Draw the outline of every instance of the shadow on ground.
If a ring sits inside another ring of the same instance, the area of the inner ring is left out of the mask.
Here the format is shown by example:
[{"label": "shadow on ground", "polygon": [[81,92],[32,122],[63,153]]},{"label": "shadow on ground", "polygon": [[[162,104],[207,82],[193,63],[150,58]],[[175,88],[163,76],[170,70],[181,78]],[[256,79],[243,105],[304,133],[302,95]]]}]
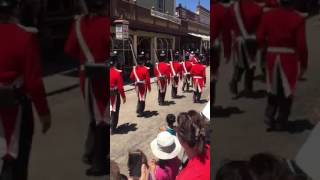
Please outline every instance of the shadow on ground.
[{"label": "shadow on ground", "polygon": [[240,98],[244,98],[243,97],[251,99],[258,99],[265,98],[267,96],[267,92],[264,90],[258,90],[250,93],[244,92],[246,91],[241,91],[237,97],[236,97],[232,99],[236,100]]},{"label": "shadow on ground", "polygon": [[289,133],[295,134],[297,133],[301,133],[307,130],[311,130],[315,127],[314,126],[311,122],[310,120],[306,119],[299,119],[297,120],[288,122],[288,126],[287,128]]},{"label": "shadow on ground", "polygon": [[213,109],[213,118],[225,118],[229,117],[234,114],[242,114],[245,112],[241,110],[237,107],[227,107],[225,108],[221,106],[214,106]]},{"label": "shadow on ground", "polygon": [[137,124],[136,123],[130,124],[131,123],[127,123],[123,124],[117,127],[116,131],[114,132],[117,134],[127,134],[131,131],[135,131],[137,130],[137,126],[136,128]]},{"label": "shadow on ground", "polygon": [[178,95],[174,98],[177,99],[181,99],[187,97],[184,95]]},{"label": "shadow on ground", "polygon": [[176,104],[174,101],[165,101],[163,105],[164,106],[168,106]]},{"label": "shadow on ground", "polygon": [[145,111],[144,114],[144,118],[148,118],[159,115],[158,111]]}]

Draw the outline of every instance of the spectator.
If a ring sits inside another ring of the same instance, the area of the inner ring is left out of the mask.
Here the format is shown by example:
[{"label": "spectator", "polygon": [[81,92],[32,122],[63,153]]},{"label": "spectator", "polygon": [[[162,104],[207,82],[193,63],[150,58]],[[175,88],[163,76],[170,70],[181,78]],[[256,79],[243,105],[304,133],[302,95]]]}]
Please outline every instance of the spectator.
[{"label": "spectator", "polygon": [[177,131],[177,136],[182,147],[183,147],[186,154],[189,160],[187,164],[181,171],[178,175],[176,179],[179,180],[210,180],[210,145],[207,145],[205,141],[205,121],[201,115],[197,112],[193,110],[188,112],[184,112],[179,114],[177,120],[178,124]]},{"label": "spectator", "polygon": [[178,173],[181,162],[177,157],[181,150],[181,146],[176,136],[173,135],[166,131],[159,133],[156,139],[153,140],[150,145],[153,155],[159,159],[157,162],[153,161],[150,162],[150,169],[151,173],[156,180],[174,180]]},{"label": "spectator", "polygon": [[176,118],[174,114],[168,114],[166,117],[167,127],[162,126],[162,127],[159,128],[162,133],[162,131],[166,131],[168,132],[172,135],[176,136],[175,128],[177,128],[174,125],[175,121],[176,123]]},{"label": "spectator", "polygon": [[251,176],[249,167],[248,162],[244,161],[231,161],[222,166],[219,170],[217,174],[215,179],[218,180],[254,180]]}]

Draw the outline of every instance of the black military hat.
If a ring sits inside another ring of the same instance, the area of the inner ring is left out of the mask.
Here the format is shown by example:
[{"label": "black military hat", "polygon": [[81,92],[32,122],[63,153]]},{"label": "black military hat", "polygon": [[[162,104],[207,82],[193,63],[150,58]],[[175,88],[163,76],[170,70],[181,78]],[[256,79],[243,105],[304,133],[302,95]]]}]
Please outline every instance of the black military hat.
[{"label": "black military hat", "polygon": [[159,55],[161,57],[166,57],[166,52],[163,50],[162,50]]},{"label": "black military hat", "polygon": [[118,59],[118,52],[117,51],[113,51],[110,56],[110,62],[109,62],[111,66],[115,65],[117,63]]},{"label": "black military hat", "polygon": [[143,64],[145,61],[145,52],[143,51],[141,51],[138,56],[137,61],[138,64]]},{"label": "black military hat", "polygon": [[174,56],[174,60],[179,60],[180,56],[180,54],[178,50],[176,50]]},{"label": "black military hat", "polygon": [[3,9],[11,9],[15,7],[18,3],[17,0],[0,0],[0,8]]}]

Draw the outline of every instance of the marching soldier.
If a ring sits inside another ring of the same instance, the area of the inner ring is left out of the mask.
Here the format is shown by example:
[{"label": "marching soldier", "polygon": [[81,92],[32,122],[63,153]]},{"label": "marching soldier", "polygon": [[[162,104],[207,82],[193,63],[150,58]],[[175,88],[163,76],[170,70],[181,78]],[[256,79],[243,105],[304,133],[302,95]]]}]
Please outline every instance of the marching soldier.
[{"label": "marching soldier", "polygon": [[182,91],[185,92],[185,88],[188,92],[189,91],[189,87],[191,83],[190,84],[191,79],[190,75],[190,71],[192,67],[192,64],[189,60],[189,56],[188,58],[187,54],[185,58],[181,58],[184,60],[181,63],[182,67],[183,79]]},{"label": "marching soldier", "polygon": [[199,103],[200,101],[201,95],[203,91],[204,87],[206,83],[206,67],[203,65],[199,63],[194,65],[193,65],[191,69],[190,74],[192,78],[194,93],[193,98],[193,102],[195,103]]},{"label": "marching soldier", "polygon": [[157,79],[157,84],[159,93],[158,96],[158,101],[159,105],[164,105],[165,101],[165,96],[167,88],[167,86],[170,82],[170,68],[167,63],[164,62],[166,57],[166,55],[164,51],[163,50],[160,54],[159,63],[156,63],[154,69],[154,74]]},{"label": "marching soldier", "polygon": [[170,69],[172,84],[172,89],[171,94],[172,98],[176,98],[177,96],[177,91],[179,84],[179,78],[181,81],[182,77],[182,67],[180,63],[179,64],[179,59],[180,57],[179,52],[176,52],[174,57],[172,61],[170,61]]},{"label": "marching soldier", "polygon": [[32,143],[34,124],[34,120],[32,104],[33,103],[38,114],[42,127],[42,133],[46,133],[50,129],[51,123],[51,116],[46,97],[45,89],[43,83],[41,71],[41,62],[39,46],[36,35],[37,31],[35,28],[28,28],[20,25],[14,17],[14,13],[18,3],[16,0],[0,0],[0,91],[0,127],[1,131],[0,136],[0,179],[7,180],[27,180],[28,176],[28,169],[29,159]]},{"label": "marching soldier", "polygon": [[199,63],[198,57],[196,57],[194,52],[192,50],[189,56],[189,61],[194,65],[198,63]]},{"label": "marching soldier", "polygon": [[257,47],[255,36],[255,33],[263,13],[263,7],[254,0],[241,0],[236,2],[230,7],[229,15],[230,22],[230,31],[235,41],[233,47],[234,58],[235,62],[234,67],[234,73],[232,79],[230,83],[230,89],[233,94],[236,95],[238,94],[238,84],[244,72],[245,74],[245,79],[244,83],[245,89],[245,94],[248,95],[253,92],[253,84],[256,59]]},{"label": "marching soldier", "polygon": [[111,133],[112,135],[115,131],[117,127],[119,115],[120,105],[120,95],[124,103],[126,102],[126,98],[123,86],[123,80],[121,74],[122,71],[116,68],[116,64],[118,60],[117,57],[117,52],[114,52],[111,57],[110,62],[110,83],[110,109],[111,113],[110,117],[111,121]]},{"label": "marching soldier", "polygon": [[77,18],[71,28],[70,33],[65,45],[65,53],[80,62],[80,86],[86,102],[90,117],[90,126],[86,143],[86,148],[83,160],[93,166],[85,172],[88,175],[98,176],[107,174],[109,170],[107,166],[108,141],[107,138],[109,129],[107,122],[107,113],[109,116],[109,112],[107,111],[108,95],[107,83],[108,77],[106,65],[106,61],[109,55],[108,51],[109,47],[109,39],[110,33],[109,31],[110,23],[107,15],[106,0],[86,0],[87,5],[89,12],[87,15],[82,15]]},{"label": "marching soldier", "polygon": [[[267,46],[267,53],[266,57],[267,61],[267,73],[268,101],[265,114],[266,118],[265,121],[270,128],[267,130],[284,130],[286,127],[290,113],[294,95],[295,93],[297,80],[299,76],[302,77],[307,68],[308,55],[306,42],[305,27],[305,21],[303,16],[302,16],[292,8],[293,0],[281,0],[280,2],[282,7],[269,11],[263,16],[257,32],[257,39],[261,47],[262,46]],[[300,66],[300,72],[299,69],[299,64]]]},{"label": "marching soldier", "polygon": [[136,113],[137,113],[137,117],[142,117],[144,116],[145,102],[147,91],[148,89],[150,93],[151,91],[151,86],[150,82],[149,69],[145,66],[144,65],[145,58],[144,56],[144,52],[142,52],[138,57],[138,65],[133,67],[133,69],[131,73],[130,78],[134,83],[138,98],[137,108]]}]

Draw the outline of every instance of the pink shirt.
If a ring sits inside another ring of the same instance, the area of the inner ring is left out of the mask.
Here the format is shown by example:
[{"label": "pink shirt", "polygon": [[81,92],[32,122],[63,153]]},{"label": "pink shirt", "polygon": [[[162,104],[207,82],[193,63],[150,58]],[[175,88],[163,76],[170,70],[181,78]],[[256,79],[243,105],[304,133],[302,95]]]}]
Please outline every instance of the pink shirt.
[{"label": "pink shirt", "polygon": [[181,162],[178,158],[173,158],[175,159],[168,160],[164,166],[164,168],[161,168],[158,164],[156,167],[155,174],[156,180],[175,180],[176,175],[177,176]]},{"label": "pink shirt", "polygon": [[179,174],[176,178],[176,180],[210,180],[210,146],[206,146],[206,150],[202,158],[199,157],[201,156],[197,156],[189,160],[188,164],[187,165]]}]

